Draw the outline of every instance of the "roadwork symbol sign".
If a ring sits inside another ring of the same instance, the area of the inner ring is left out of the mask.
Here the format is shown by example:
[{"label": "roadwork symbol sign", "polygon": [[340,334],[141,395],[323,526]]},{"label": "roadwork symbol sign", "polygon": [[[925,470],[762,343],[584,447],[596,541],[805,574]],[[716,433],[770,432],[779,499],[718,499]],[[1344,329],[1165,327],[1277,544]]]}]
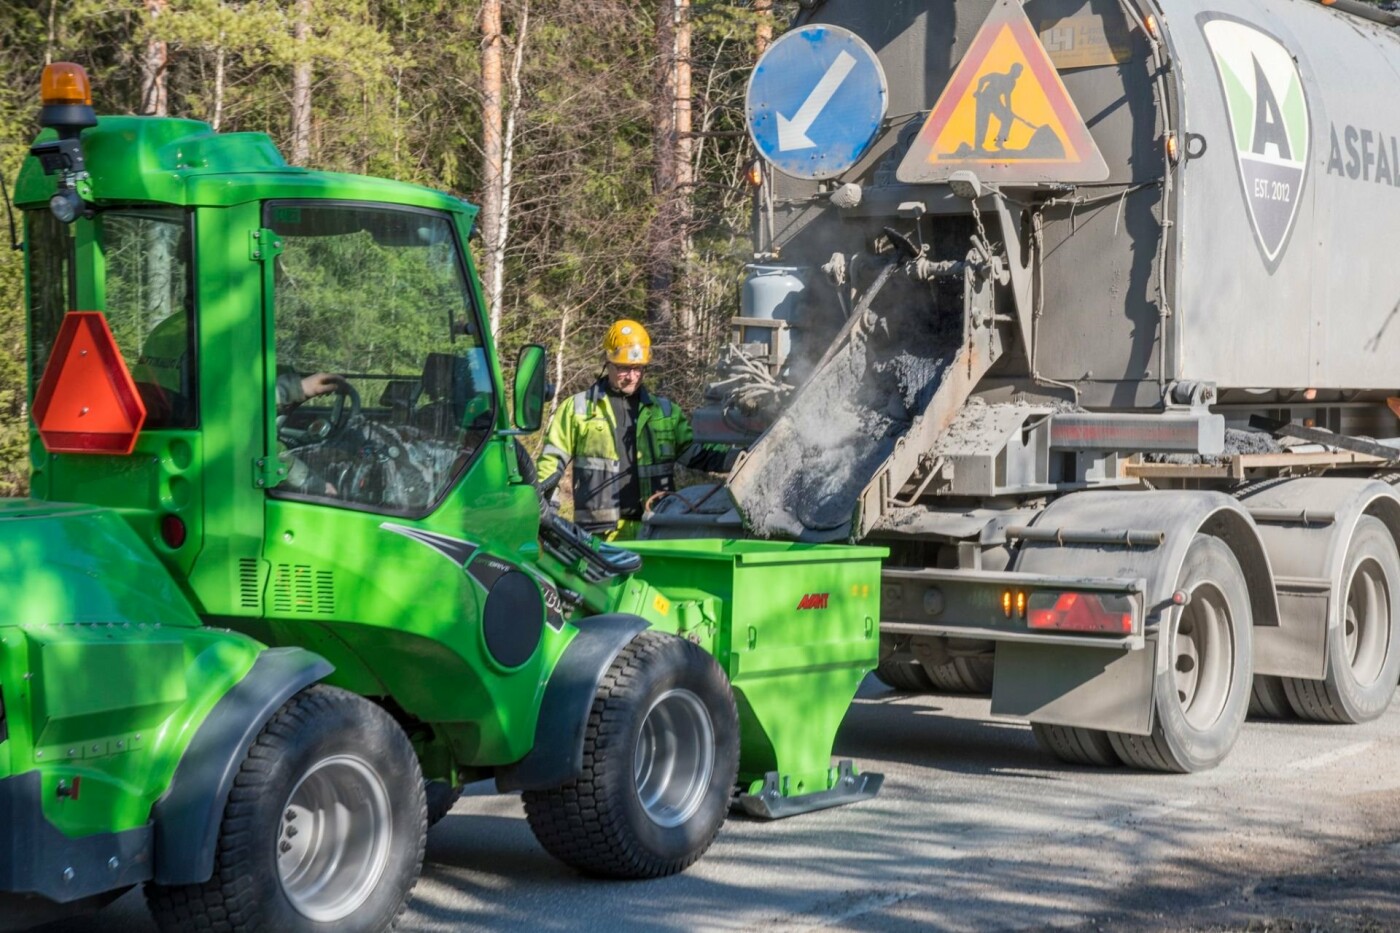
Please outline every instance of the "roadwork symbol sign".
[{"label": "roadwork symbol sign", "polygon": [[1102,181],[1108,177],[1108,167],[1019,1],[998,0],[896,172],[898,180],[905,183],[942,182],[959,170],[972,170],[984,181],[1021,183]]}]

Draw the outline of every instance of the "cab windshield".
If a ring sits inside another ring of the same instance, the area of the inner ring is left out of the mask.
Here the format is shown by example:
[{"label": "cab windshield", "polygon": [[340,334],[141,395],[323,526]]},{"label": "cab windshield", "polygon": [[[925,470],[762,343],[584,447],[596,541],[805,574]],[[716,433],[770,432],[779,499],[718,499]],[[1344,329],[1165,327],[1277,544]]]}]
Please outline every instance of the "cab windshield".
[{"label": "cab windshield", "polygon": [[377,511],[421,515],[435,504],[489,436],[495,415],[491,372],[451,218],[434,212],[360,204],[279,203],[268,204],[264,222],[280,243],[274,263],[274,318],[278,444],[286,477],[271,494],[335,499]]}]

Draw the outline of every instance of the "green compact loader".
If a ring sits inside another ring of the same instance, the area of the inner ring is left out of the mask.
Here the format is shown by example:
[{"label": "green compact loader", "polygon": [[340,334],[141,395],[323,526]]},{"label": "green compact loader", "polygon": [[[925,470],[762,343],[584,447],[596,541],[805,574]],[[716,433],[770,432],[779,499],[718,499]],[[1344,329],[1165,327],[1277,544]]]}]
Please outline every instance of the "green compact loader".
[{"label": "green compact loader", "polygon": [[25,255],[32,421],[32,499],[0,500],[0,929],[17,929],[102,903],[141,883],[162,929],[381,931],[394,925],[421,870],[427,827],[449,810],[464,784],[492,778],[502,792],[522,792],[529,824],[546,851],[587,874],[638,879],[680,872],[706,852],[732,806],[768,819],[862,799],[878,791],[879,778],[830,759],[835,732],[863,676],[877,662],[880,549],[736,540],[655,541],[626,550],[605,546],[543,508],[517,436],[539,429],[547,399],[545,350],[526,346],[516,362],[510,410],[468,243],[476,209],[457,198],[409,184],[291,167],[262,133],[218,133],[190,119],[95,115],[83,70],[59,63],[45,70],[40,133],[15,183]]}]

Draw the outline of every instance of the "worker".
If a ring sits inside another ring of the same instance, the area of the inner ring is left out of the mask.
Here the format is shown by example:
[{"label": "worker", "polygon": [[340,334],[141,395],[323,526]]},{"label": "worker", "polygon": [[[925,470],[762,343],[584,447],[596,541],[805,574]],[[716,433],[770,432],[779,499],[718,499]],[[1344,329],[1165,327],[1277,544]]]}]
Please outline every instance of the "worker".
[{"label": "worker", "polygon": [[619,320],[608,330],[603,345],[603,373],[594,385],[563,402],[554,413],[537,467],[540,486],[551,485],[567,464],[572,463],[574,521],[583,529],[611,541],[636,538],[644,508],[654,495],[675,490],[675,465],[714,472],[725,472],[730,451],[694,443],[692,428],[683,410],[668,399],[650,394],[643,384],[644,373],[652,358],[650,336],[638,321]]}]

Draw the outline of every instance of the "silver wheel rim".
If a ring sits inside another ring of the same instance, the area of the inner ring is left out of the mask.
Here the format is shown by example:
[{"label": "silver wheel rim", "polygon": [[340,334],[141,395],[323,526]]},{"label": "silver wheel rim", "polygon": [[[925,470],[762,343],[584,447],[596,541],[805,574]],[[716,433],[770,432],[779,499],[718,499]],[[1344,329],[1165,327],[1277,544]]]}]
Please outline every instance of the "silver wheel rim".
[{"label": "silver wheel rim", "polygon": [[343,919],[361,906],[377,886],[388,860],[392,833],[392,819],[388,792],[380,776],[364,761],[356,756],[343,755],[325,758],[303,775],[282,808],[276,855],[279,880],[284,893],[298,912],[312,921],[329,922]]},{"label": "silver wheel rim", "polygon": [[1194,729],[1207,730],[1222,716],[1229,699],[1236,659],[1230,607],[1223,594],[1214,584],[1206,583],[1195,588],[1180,615],[1172,640],[1173,675],[1178,703],[1187,722]]},{"label": "silver wheel rim", "polygon": [[677,687],[664,693],[650,707],[643,720],[634,757],[635,788],[644,811],[653,822],[663,827],[679,826],[691,818],[703,803],[712,777],[715,763],[714,728],[708,711],[696,693]]},{"label": "silver wheel rim", "polygon": [[1368,558],[1358,564],[1349,583],[1346,607],[1343,622],[1345,651],[1354,679],[1362,686],[1370,685],[1378,679],[1388,654],[1392,603],[1384,570],[1377,561]]}]

